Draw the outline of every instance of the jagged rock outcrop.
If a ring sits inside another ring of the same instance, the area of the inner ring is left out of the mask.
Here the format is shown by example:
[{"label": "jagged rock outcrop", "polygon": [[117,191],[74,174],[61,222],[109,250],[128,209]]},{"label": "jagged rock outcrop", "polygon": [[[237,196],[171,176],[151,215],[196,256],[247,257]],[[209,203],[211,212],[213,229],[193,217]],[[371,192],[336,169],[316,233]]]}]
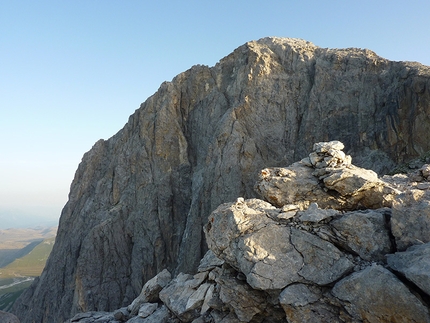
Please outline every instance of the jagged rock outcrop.
[{"label": "jagged rock outcrop", "polygon": [[[397,224],[391,221],[392,207],[361,210],[366,203],[356,205],[353,211],[349,203],[346,210],[340,208],[341,203],[334,203],[336,208],[320,209],[317,203],[305,200],[315,197],[302,189],[293,194],[302,203],[294,210],[290,203],[286,213],[282,205],[278,208],[263,200],[238,198],[236,202],[224,203],[211,213],[204,228],[209,250],[202,259],[195,275],[180,273],[174,279],[166,269],[146,283],[141,293],[128,308],[118,310],[112,313],[98,313],[76,314],[68,323],[99,322],[101,316],[106,323],[128,322],[190,322],[194,323],[333,322],[355,323],[364,322],[430,322],[430,243],[424,243],[416,238],[422,234],[412,224],[401,227],[406,236],[412,237],[412,245],[405,251],[397,251],[398,237],[391,235]],[[351,158],[343,155],[338,163],[329,165],[310,163],[305,159],[299,162],[313,171],[311,175],[321,181],[321,190],[327,190],[319,171],[325,169],[324,174],[330,173],[335,167],[344,183],[342,191],[348,196],[360,179],[359,173],[367,180],[367,171],[351,164]],[[402,197],[416,185],[413,181],[415,174],[411,174],[406,181],[401,181],[406,192],[385,189],[386,199],[383,195],[378,197],[398,206],[411,203]],[[256,186],[260,186],[263,181],[274,182],[279,175],[279,168],[265,169]],[[281,197],[285,189],[278,180],[278,186],[271,187],[270,194],[263,196],[267,199],[274,193]],[[363,194],[363,199],[375,199],[363,191],[373,191],[374,185],[367,185],[359,188],[357,194]],[[397,181],[394,175],[390,183],[376,178],[378,185],[388,188]],[[326,146],[336,146],[340,157],[341,147],[338,142],[324,142]],[[430,203],[430,199],[424,190],[420,203]],[[424,216],[420,223],[424,226],[430,225],[430,218]],[[333,199],[341,201],[346,197],[339,192]],[[409,215],[401,212],[396,219],[407,219]],[[267,172],[273,173],[273,178],[267,176]],[[288,179],[286,186],[291,187]]]},{"label": "jagged rock outcrop", "polygon": [[[392,62],[379,57],[369,50],[347,49],[341,50],[320,48],[308,42],[295,39],[266,38],[244,44],[213,67],[196,66],[167,82],[132,115],[125,127],[109,140],[100,140],[83,158],[71,186],[69,200],[62,211],[56,243],[42,275],[16,303],[13,310],[23,322],[60,322],[82,311],[109,311],[130,304],[139,293],[144,283],[166,267],[173,275],[182,272],[193,272],[207,249],[202,228],[208,215],[222,203],[234,201],[238,196],[256,197],[253,187],[256,176],[265,167],[285,166],[306,156],[314,142],[337,139],[344,142],[347,152],[359,161],[359,165],[381,172],[430,150],[428,135],[430,128],[430,69],[417,63]],[[335,188],[338,179],[334,172],[332,184]],[[352,197],[352,203],[362,203]],[[380,196],[386,193],[377,191]]]}]

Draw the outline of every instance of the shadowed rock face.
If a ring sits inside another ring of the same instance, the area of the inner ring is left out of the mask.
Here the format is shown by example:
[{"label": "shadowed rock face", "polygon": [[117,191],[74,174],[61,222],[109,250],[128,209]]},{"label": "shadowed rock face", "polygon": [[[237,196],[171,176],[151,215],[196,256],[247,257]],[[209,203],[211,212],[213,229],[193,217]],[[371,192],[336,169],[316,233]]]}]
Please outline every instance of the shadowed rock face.
[{"label": "shadowed rock face", "polygon": [[379,57],[370,51],[354,49],[337,50],[319,48],[306,41],[291,39],[266,38],[240,47],[213,67],[196,66],[167,82],[134,113],[122,130],[108,140],[99,140],[83,158],[72,183],[68,201],[62,212],[56,243],[43,274],[17,302],[13,310],[23,322],[59,322],[81,311],[98,311],[111,310],[130,304],[139,293],[143,283],[165,268],[174,273],[194,271],[206,249],[202,227],[208,216],[219,204],[235,200],[237,196],[256,197],[253,186],[260,170],[266,167],[285,166],[306,156],[314,142],[338,139],[345,143],[347,153],[353,156],[357,165],[383,172],[400,162],[408,160],[430,150],[430,68],[416,63],[392,62]]}]

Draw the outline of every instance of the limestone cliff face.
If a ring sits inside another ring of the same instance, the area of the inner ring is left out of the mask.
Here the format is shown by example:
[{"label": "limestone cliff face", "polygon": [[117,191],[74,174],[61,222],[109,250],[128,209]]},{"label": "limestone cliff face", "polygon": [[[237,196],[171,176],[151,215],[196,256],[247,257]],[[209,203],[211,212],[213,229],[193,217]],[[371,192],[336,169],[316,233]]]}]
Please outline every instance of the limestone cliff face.
[{"label": "limestone cliff face", "polygon": [[338,139],[345,143],[347,153],[354,157],[356,164],[382,172],[396,164],[410,159],[430,150],[430,68],[416,63],[394,62],[386,60],[367,50],[349,49],[339,50],[319,48],[308,42],[294,39],[265,38],[240,47],[213,67],[196,66],[167,82],[132,115],[125,127],[109,140],[97,142],[83,158],[72,183],[68,201],[62,212],[56,243],[43,274],[15,304],[14,311],[23,322],[62,322],[80,311],[112,310],[128,304],[140,293],[143,283],[165,268],[174,273],[194,271],[207,248],[202,228],[210,212],[222,203],[235,200],[239,196],[256,197],[253,186],[260,170],[266,167],[285,166],[306,156],[314,142]]}]

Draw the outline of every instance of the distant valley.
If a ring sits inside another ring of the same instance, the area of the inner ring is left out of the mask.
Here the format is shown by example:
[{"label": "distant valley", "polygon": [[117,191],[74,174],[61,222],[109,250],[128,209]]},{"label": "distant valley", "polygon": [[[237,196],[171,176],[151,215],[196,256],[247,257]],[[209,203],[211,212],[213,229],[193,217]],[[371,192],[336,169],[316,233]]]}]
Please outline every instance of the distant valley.
[{"label": "distant valley", "polygon": [[9,310],[13,303],[22,292],[31,285],[32,281],[41,274],[54,244],[57,230],[57,227],[38,227],[29,229],[14,229],[0,230],[0,310]]}]

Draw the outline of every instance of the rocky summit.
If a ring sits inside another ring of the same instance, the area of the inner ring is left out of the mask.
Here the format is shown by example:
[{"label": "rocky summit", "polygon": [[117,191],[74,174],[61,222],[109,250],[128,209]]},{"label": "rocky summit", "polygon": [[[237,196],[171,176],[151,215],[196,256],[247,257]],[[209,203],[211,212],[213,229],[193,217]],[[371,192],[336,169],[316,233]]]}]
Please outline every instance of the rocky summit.
[{"label": "rocky summit", "polygon": [[[351,165],[351,157],[342,153],[343,144],[338,141],[315,143],[314,150],[308,157],[285,168],[271,168],[262,170],[255,187],[264,199],[238,197],[236,201],[222,204],[209,215],[204,231],[209,250],[201,260],[196,274],[180,273],[173,277],[166,268],[144,285],[139,296],[126,306],[110,312],[95,311],[77,314],[66,323],[102,322],[155,323],[190,322],[194,323],[287,322],[430,322],[430,236],[410,225],[410,213],[407,209],[420,209],[421,219],[417,222],[421,227],[428,228],[430,224],[430,190],[424,189],[414,180],[419,173],[423,175],[420,184],[429,182],[425,176],[429,165],[425,165],[414,175],[407,177],[392,176],[379,179],[374,172]],[[394,210],[403,208],[399,215],[393,217]],[[394,233],[401,228],[401,237]],[[411,242],[404,246],[405,237]],[[335,179],[326,180],[335,174]]]},{"label": "rocky summit", "polygon": [[[297,39],[266,38],[244,44],[213,67],[195,66],[165,83],[135,111],[122,130],[108,140],[100,140],[83,157],[71,186],[69,199],[62,212],[55,245],[43,273],[15,303],[13,311],[23,322],[63,322],[69,319],[108,322],[103,315],[114,315],[114,320],[147,320],[157,314],[159,322],[172,316],[183,321],[198,320],[258,322],[295,321],[308,315],[310,321],[390,321],[393,307],[411,311],[394,317],[398,322],[412,314],[427,318],[426,294],[414,278],[414,269],[404,267],[415,262],[407,258],[425,254],[425,250],[411,248],[427,242],[428,184],[428,168],[413,162],[414,177],[379,177],[396,166],[421,156],[423,161],[430,148],[430,68],[417,63],[387,61],[369,50],[320,48],[309,42]],[[155,276],[160,285],[151,297],[145,295],[133,302]],[[210,249],[216,264],[200,269]],[[167,276],[165,269],[173,279],[163,286]],[[228,235],[222,235],[219,228],[225,228]],[[388,282],[392,289],[384,290]]]}]

